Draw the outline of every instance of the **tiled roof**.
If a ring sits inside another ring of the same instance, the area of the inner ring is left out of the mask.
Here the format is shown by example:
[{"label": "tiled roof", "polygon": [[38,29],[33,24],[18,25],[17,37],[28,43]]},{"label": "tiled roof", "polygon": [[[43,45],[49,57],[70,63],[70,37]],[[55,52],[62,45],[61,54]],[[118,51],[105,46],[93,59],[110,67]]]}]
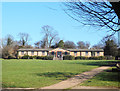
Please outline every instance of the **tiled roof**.
[{"label": "tiled roof", "polygon": [[50,52],[55,51],[53,52],[60,51],[64,52],[68,52],[70,51],[60,48],[56,48],[49,51]]},{"label": "tiled roof", "polygon": [[19,51],[50,51],[52,49],[34,49],[36,48],[30,49],[26,49],[28,48],[24,49],[23,48],[18,50]]},{"label": "tiled roof", "polygon": [[102,49],[67,49],[65,50],[72,51],[105,51]]},{"label": "tiled roof", "polygon": [[[64,50],[71,51],[99,51],[103,52],[105,50],[101,49],[66,49]],[[46,51],[55,50],[53,49],[35,49],[37,48],[29,49],[22,49],[24,48],[17,50],[19,51]]]}]

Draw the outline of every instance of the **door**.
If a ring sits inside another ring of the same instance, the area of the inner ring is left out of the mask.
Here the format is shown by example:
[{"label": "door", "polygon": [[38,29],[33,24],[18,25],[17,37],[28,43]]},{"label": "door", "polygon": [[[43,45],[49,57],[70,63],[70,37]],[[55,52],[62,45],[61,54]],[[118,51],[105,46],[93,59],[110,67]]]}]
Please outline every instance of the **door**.
[{"label": "door", "polygon": [[95,52],[91,52],[91,56],[95,56]]},{"label": "door", "polygon": [[62,56],[62,52],[61,51],[57,51],[57,58],[61,58]]}]

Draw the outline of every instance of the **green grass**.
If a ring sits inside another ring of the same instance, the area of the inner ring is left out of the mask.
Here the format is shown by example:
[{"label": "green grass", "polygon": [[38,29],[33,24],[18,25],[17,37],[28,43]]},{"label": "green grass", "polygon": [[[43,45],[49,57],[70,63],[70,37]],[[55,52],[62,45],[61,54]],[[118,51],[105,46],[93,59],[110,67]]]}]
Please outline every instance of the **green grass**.
[{"label": "green grass", "polygon": [[91,79],[88,80],[81,84],[79,85],[82,86],[93,86],[106,87],[120,87],[120,72],[112,72],[112,69],[108,69],[108,70],[103,71],[105,72],[100,73],[96,76]]},{"label": "green grass", "polygon": [[26,60],[22,59],[18,60],[16,59],[12,59],[10,60],[3,60],[2,63],[2,82],[3,87],[12,87],[31,88],[38,88],[54,84],[66,79],[80,73],[91,70],[91,69],[104,65],[113,64],[116,62],[114,61],[96,60],[60,60],[38,60],[34,59],[33,61],[32,59]]}]

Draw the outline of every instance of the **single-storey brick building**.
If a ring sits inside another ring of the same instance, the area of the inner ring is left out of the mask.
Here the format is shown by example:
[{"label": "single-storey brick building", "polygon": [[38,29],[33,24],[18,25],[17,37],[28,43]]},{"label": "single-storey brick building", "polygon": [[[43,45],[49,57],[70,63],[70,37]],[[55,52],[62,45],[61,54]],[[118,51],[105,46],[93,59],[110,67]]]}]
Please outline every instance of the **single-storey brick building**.
[{"label": "single-storey brick building", "polygon": [[19,49],[18,52],[18,57],[21,57],[25,55],[34,56],[46,56],[53,55],[55,59],[56,58],[60,58],[64,56],[65,55],[69,55],[77,57],[78,56],[92,57],[93,56],[104,56],[104,50],[102,49],[65,49],[57,48],[55,49]]}]

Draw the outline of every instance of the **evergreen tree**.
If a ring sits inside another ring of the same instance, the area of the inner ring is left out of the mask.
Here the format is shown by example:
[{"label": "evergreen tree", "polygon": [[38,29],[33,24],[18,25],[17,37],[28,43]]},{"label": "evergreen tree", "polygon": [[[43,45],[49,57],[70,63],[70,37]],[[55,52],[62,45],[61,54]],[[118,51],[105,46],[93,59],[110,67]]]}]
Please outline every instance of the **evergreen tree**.
[{"label": "evergreen tree", "polygon": [[63,40],[60,40],[58,44],[58,47],[63,48],[64,48],[64,44]]},{"label": "evergreen tree", "polygon": [[117,56],[118,52],[117,48],[117,44],[113,41],[115,40],[112,40],[108,39],[105,43],[104,52],[105,56]]},{"label": "evergreen tree", "polygon": [[6,40],[7,42],[7,46],[11,45],[13,42],[13,37],[10,35],[9,34]]},{"label": "evergreen tree", "polygon": [[120,47],[118,50],[118,55],[120,58]]}]

